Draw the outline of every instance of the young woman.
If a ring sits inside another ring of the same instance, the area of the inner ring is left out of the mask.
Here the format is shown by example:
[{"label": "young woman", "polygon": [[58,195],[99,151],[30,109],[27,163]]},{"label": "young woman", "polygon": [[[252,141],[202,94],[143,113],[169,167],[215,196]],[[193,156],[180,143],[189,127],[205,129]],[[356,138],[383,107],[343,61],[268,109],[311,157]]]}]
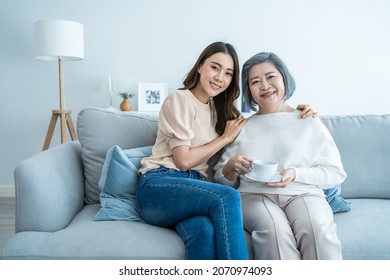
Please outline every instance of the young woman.
[{"label": "young woman", "polygon": [[[237,190],[225,185],[212,183],[206,180],[207,161],[222,148],[233,141],[247,121],[234,106],[234,102],[239,96],[239,65],[236,52],[230,44],[217,42],[208,46],[201,54],[184,81],[184,87],[169,95],[165,100],[160,111],[157,136],[151,156],[143,159],[137,189],[137,198],[144,220],[151,224],[164,227],[174,227],[184,241],[188,259],[247,259],[247,250],[243,231],[243,227],[240,196]],[[310,108],[303,106],[302,115],[312,115]]]},{"label": "young woman", "polygon": [[247,250],[243,230],[240,196],[236,190],[230,187],[206,181],[207,161],[222,148],[233,141],[246,121],[234,106],[234,102],[239,95],[239,66],[236,52],[230,44],[217,42],[210,45],[203,51],[185,80],[183,88],[169,95],[165,100],[160,111],[157,138],[150,157],[143,159],[137,191],[137,199],[144,219],[151,224],[166,227],[174,227],[186,243],[187,259],[247,259]]},{"label": "young woman", "polygon": [[[295,92],[295,82],[284,63],[274,53],[259,53],[248,60],[243,66],[242,77],[243,94],[248,105],[258,112],[251,116],[234,143],[227,147],[216,167],[215,181],[237,186],[242,196],[244,227],[251,234],[254,253],[257,259],[341,259],[341,245],[338,239],[332,211],[324,196],[323,189],[342,183],[346,177],[338,150],[329,132],[318,118],[308,118],[304,120],[298,120],[300,112],[289,106],[286,102]],[[248,176],[254,159],[266,159],[278,162],[280,178],[272,182],[262,182],[252,176]]]}]

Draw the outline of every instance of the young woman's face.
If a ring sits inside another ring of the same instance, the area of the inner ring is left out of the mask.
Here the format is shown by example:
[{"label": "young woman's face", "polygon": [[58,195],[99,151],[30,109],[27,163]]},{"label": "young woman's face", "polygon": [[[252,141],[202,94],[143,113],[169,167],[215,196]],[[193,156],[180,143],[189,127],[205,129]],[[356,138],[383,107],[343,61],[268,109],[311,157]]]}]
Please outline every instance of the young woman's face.
[{"label": "young woman's face", "polygon": [[282,75],[273,64],[267,62],[263,62],[265,63],[258,64],[252,67],[249,72],[248,75],[249,88],[252,96],[256,103],[263,109],[271,109],[275,106],[281,105],[283,103],[285,94],[285,87],[283,77]]},{"label": "young woman's face", "polygon": [[198,72],[200,75],[200,79],[197,87],[200,91],[205,99],[209,99],[212,97],[216,96],[227,89],[231,82],[233,78],[234,70],[234,64],[233,59],[230,54],[222,53],[216,53],[205,60],[203,64],[199,67]]}]

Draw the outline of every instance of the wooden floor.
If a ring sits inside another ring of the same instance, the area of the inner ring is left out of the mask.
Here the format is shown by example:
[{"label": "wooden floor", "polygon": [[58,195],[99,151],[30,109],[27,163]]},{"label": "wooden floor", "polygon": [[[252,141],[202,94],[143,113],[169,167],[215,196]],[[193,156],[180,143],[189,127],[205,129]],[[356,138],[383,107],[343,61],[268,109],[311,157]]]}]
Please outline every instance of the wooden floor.
[{"label": "wooden floor", "polygon": [[15,233],[15,197],[0,197],[0,248],[5,242],[5,241]]}]

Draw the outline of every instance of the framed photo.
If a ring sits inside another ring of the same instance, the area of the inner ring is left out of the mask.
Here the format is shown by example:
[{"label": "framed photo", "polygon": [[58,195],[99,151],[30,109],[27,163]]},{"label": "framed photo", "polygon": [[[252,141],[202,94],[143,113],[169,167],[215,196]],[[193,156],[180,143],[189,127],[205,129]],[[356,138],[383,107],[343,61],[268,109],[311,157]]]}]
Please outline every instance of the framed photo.
[{"label": "framed photo", "polygon": [[138,88],[138,111],[159,111],[164,100],[168,93],[168,83],[139,83]]}]

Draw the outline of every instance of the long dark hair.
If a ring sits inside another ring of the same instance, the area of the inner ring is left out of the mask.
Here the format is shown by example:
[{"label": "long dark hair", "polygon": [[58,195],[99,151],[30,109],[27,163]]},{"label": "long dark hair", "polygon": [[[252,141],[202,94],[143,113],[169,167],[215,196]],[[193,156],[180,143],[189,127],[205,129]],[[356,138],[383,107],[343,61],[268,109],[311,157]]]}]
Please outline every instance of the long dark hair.
[{"label": "long dark hair", "polygon": [[200,79],[200,75],[198,72],[199,67],[203,64],[206,59],[216,53],[224,53],[228,54],[232,57],[234,65],[233,77],[231,82],[227,89],[213,98],[217,119],[215,127],[216,132],[220,135],[224,134],[225,127],[228,120],[236,119],[240,114],[239,110],[235,107],[234,102],[238,98],[240,93],[239,82],[239,65],[237,53],[232,45],[222,42],[215,42],[206,47],[199,57],[195,64],[187,75],[183,83],[184,85],[182,89],[186,89],[190,90],[195,88]]}]

